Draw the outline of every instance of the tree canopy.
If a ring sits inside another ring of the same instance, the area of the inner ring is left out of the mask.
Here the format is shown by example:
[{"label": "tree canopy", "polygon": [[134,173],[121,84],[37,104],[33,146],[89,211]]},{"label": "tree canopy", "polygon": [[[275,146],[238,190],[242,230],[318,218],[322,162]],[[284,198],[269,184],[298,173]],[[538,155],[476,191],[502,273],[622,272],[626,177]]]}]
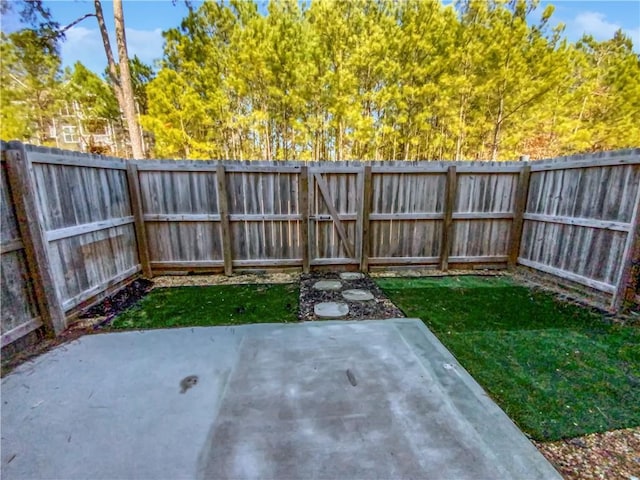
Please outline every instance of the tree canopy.
[{"label": "tree canopy", "polygon": [[[562,37],[562,26],[551,28],[552,5],[540,12],[537,0],[466,0],[446,5],[437,0],[283,0],[270,2],[264,15],[253,0],[230,0],[204,3],[185,17],[179,27],[164,32],[165,48],[157,73],[142,64],[131,63],[135,94],[143,128],[153,139],[155,157],[181,158],[347,160],[510,159],[524,154],[534,158],[636,146],[640,137],[640,61],[629,38],[620,31],[604,42],[585,37],[573,44]],[[29,72],[25,65],[14,77],[36,76],[41,83],[59,79],[55,60],[46,72]],[[20,116],[21,103],[2,100],[2,116]],[[20,48],[17,38],[3,37],[3,48]]]}]

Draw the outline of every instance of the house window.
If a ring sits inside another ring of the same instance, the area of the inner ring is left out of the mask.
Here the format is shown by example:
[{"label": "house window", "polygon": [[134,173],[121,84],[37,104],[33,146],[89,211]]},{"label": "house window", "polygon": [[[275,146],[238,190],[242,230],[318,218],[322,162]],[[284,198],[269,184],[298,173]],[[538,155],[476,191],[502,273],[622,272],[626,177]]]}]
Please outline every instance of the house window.
[{"label": "house window", "polygon": [[76,127],[74,126],[66,125],[62,127],[63,137],[63,141],[66,143],[77,143]]}]

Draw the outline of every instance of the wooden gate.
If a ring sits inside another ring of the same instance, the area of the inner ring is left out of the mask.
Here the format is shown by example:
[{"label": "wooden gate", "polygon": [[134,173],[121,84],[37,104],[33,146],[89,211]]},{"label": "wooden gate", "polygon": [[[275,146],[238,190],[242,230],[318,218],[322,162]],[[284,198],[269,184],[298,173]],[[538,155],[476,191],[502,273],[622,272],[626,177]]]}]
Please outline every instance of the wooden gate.
[{"label": "wooden gate", "polygon": [[361,168],[353,167],[340,167],[339,169],[311,168],[309,172],[309,257],[311,266],[330,265],[360,265],[362,256],[363,196],[363,174]]}]

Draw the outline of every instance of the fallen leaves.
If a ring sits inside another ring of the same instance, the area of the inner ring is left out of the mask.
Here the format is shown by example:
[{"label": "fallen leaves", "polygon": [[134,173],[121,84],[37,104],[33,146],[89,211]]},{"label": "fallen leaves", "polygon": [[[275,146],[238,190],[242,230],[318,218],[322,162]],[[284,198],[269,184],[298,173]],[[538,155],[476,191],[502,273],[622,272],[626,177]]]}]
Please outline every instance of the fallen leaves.
[{"label": "fallen leaves", "polygon": [[597,479],[626,480],[640,479],[640,428],[632,428],[589,435],[582,437],[553,442],[533,442],[541,452],[567,480],[593,480]]}]

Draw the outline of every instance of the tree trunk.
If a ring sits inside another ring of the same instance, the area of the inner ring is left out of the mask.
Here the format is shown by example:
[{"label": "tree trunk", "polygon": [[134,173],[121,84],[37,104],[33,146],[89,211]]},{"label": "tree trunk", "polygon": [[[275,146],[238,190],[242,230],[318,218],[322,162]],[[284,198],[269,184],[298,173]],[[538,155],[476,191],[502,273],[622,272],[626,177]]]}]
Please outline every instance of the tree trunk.
[{"label": "tree trunk", "polygon": [[268,119],[265,123],[265,140],[267,162],[272,160],[271,145],[271,135],[269,125],[269,121]]},{"label": "tree trunk", "polygon": [[114,59],[108,33],[104,19],[104,16],[100,0],[94,0],[96,15],[107,59],[109,76],[116,98],[121,109],[123,104],[122,91],[120,87],[120,81],[115,60]]},{"label": "tree trunk", "polygon": [[492,150],[491,159],[493,161],[497,160],[499,140],[501,125],[503,121],[504,105],[504,98],[502,94],[499,103],[499,107],[493,134]]},{"label": "tree trunk", "polygon": [[466,97],[463,95],[460,102],[459,117],[459,129],[456,141],[455,160],[457,161],[461,160],[462,154],[462,148],[464,140],[465,128],[466,114],[465,116]]},{"label": "tree trunk", "polygon": [[336,156],[337,154],[337,161],[342,161],[343,159],[343,136],[342,119],[340,119],[338,123],[338,142]]},{"label": "tree trunk", "polygon": [[116,42],[118,50],[120,81],[120,85],[123,103],[121,107],[125,117],[134,159],[140,159],[144,158],[144,154],[138,121],[135,108],[135,103],[130,71],[126,40],[122,0],[113,0],[114,16],[116,38]]}]

